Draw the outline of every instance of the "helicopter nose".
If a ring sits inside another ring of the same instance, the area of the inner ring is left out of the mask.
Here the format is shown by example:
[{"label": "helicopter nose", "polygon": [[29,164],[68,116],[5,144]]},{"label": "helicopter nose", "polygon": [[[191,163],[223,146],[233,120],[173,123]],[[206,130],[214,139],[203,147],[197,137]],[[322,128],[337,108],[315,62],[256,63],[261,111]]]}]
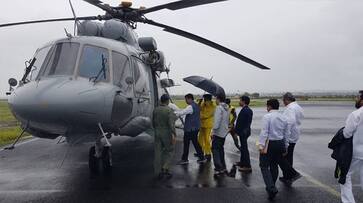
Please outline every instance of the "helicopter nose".
[{"label": "helicopter nose", "polygon": [[104,110],[105,106],[105,98],[103,92],[97,87],[88,81],[83,81],[55,79],[49,79],[36,82],[32,82],[28,83],[23,86],[16,89],[9,99],[10,107],[17,118],[24,122],[28,121],[34,126],[41,129],[57,129],[60,133],[66,131],[68,127],[75,124],[78,126],[100,123],[105,119],[105,114]]}]

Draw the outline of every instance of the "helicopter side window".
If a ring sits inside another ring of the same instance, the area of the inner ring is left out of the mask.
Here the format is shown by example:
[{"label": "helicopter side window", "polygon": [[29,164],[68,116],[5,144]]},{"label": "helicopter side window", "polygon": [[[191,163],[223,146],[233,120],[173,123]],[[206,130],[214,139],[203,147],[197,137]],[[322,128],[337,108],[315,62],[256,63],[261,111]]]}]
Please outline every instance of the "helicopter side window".
[{"label": "helicopter side window", "polygon": [[73,75],[79,48],[80,44],[79,43],[67,42],[62,42],[64,43],[59,43],[54,46],[53,52],[49,60],[46,68],[43,75],[45,76],[60,75]]},{"label": "helicopter side window", "polygon": [[31,71],[27,79],[30,80],[34,80],[36,79],[41,68],[43,63],[44,63],[45,59],[48,54],[51,47],[52,46],[49,46],[42,48],[38,50],[35,54],[34,59],[35,57],[35,61],[34,63]]},{"label": "helicopter side window", "polygon": [[109,64],[108,60],[109,56],[108,50],[104,48],[87,45],[85,46],[84,47],[83,52],[80,60],[79,71],[79,76],[89,78],[90,80],[92,79],[95,81],[109,81]]},{"label": "helicopter side window", "polygon": [[124,92],[125,93],[130,91],[132,87],[131,85],[127,83],[127,78],[132,78],[132,76],[130,68],[130,64],[128,59],[127,56],[124,55],[114,51],[112,52],[112,56],[113,72],[114,84],[120,87],[122,92]]},{"label": "helicopter side window", "polygon": [[136,95],[142,96],[145,97],[150,97],[151,93],[150,86],[150,78],[151,80],[150,74],[148,70],[148,68],[144,63],[137,59],[134,59],[134,73],[135,87],[135,91]]}]

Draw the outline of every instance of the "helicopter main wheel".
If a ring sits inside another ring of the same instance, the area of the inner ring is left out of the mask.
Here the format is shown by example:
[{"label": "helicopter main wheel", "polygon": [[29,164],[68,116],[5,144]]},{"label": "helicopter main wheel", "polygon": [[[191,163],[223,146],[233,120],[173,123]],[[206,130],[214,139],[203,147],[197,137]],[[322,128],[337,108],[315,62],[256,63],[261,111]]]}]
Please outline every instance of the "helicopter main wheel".
[{"label": "helicopter main wheel", "polygon": [[89,154],[89,167],[91,174],[98,174],[99,172],[99,159],[95,156],[96,152],[95,150],[95,146],[91,146],[93,147],[90,147]]},{"label": "helicopter main wheel", "polygon": [[112,151],[111,147],[107,146],[106,145],[103,149],[102,154],[102,160],[103,172],[106,174],[110,174],[112,171]]}]

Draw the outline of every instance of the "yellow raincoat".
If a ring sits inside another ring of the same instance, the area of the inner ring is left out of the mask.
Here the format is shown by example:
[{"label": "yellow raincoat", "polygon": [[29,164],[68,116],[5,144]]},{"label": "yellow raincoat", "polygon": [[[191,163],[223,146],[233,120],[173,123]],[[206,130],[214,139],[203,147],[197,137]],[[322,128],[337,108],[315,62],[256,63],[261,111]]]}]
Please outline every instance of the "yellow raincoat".
[{"label": "yellow raincoat", "polygon": [[211,155],[211,131],[213,127],[214,118],[214,112],[216,108],[216,105],[211,101],[206,101],[208,102],[203,102],[198,106],[200,106],[200,110],[201,128],[199,134],[198,141],[205,155]]}]

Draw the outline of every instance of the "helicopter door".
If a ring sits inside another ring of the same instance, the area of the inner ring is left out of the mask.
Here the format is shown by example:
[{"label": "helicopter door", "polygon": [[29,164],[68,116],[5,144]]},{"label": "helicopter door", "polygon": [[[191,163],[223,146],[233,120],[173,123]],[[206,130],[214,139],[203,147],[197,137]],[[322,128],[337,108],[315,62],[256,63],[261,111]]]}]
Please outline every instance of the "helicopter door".
[{"label": "helicopter door", "polygon": [[128,121],[132,114],[133,108],[133,78],[129,60],[128,57],[118,52],[112,51],[113,78],[113,82],[118,88],[116,91],[114,101],[112,113],[112,121],[120,125],[124,125]]},{"label": "helicopter door", "polygon": [[151,116],[154,104],[154,94],[152,88],[151,88],[153,84],[153,80],[150,68],[139,59],[133,57],[133,61],[134,83],[134,92],[137,102],[137,113],[138,115],[147,116],[147,117]]}]

